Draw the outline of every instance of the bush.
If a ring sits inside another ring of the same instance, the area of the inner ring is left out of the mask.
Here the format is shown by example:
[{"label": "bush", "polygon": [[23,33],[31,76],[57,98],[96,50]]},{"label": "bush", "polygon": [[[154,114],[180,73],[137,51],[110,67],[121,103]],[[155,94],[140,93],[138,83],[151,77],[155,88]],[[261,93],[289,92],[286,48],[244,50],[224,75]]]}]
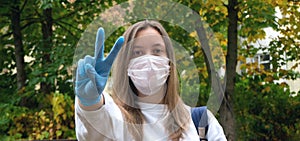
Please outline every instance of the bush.
[{"label": "bush", "polygon": [[15,106],[8,104],[2,104],[0,108],[1,111],[5,111],[6,114],[0,116],[0,129],[1,133],[0,137],[6,140],[25,139],[35,140],[48,139],[75,139],[75,135],[74,110],[74,102],[72,98],[66,94],[54,93],[46,97],[44,101],[48,101],[48,103],[43,103],[50,106],[44,106],[51,108],[37,109],[31,109],[23,107]]},{"label": "bush", "polygon": [[238,140],[287,140],[285,139],[294,140],[300,140],[300,94],[294,97],[290,96],[288,85],[282,84],[267,83],[263,83],[263,81],[254,75],[253,77],[240,77],[236,84],[236,88],[235,101],[235,110],[237,122],[238,136]]}]

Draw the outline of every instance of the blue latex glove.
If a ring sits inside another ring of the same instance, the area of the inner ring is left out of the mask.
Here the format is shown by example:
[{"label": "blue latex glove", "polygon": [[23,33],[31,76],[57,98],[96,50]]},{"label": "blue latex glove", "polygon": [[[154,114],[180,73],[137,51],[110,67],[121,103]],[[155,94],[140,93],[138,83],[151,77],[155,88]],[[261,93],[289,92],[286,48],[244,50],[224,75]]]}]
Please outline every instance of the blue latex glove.
[{"label": "blue latex glove", "polygon": [[76,76],[75,87],[75,93],[79,99],[81,103],[85,106],[89,106],[93,105],[97,103],[101,100],[101,95],[105,87],[110,71],[112,64],[122,45],[124,41],[124,37],[122,37],[122,36],[118,38],[109,54],[105,59],[104,56],[104,45],[105,35],[104,30],[103,28],[99,28],[97,32],[96,38],[95,47],[94,57],[88,55],[78,61]]}]

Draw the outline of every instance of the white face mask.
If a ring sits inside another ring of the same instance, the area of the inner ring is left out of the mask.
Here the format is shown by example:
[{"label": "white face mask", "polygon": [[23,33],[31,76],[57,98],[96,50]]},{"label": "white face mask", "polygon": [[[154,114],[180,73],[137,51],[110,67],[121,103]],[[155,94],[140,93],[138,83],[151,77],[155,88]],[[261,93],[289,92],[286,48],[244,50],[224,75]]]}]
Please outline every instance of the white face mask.
[{"label": "white face mask", "polygon": [[170,68],[169,63],[169,59],[165,57],[149,55],[144,55],[130,60],[130,62],[128,68],[128,75],[131,79],[133,82],[135,86],[142,94],[147,95],[151,95],[155,94],[160,90],[161,90],[165,83],[169,75],[169,70]]}]

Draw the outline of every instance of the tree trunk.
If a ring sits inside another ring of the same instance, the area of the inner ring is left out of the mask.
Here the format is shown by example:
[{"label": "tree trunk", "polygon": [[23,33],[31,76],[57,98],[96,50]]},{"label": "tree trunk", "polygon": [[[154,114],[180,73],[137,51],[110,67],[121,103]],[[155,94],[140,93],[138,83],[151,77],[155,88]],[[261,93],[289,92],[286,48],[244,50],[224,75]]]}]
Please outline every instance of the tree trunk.
[{"label": "tree trunk", "polygon": [[20,22],[20,11],[19,6],[20,2],[19,0],[15,0],[12,5],[11,8],[11,19],[13,36],[14,40],[16,64],[17,70],[17,88],[18,90],[22,89],[25,85],[26,77],[25,66],[24,55],[25,55],[22,42],[22,38]]},{"label": "tree trunk", "polygon": [[[43,69],[47,69],[49,65],[50,63],[51,65],[50,54],[50,53],[52,49],[52,36],[53,32],[52,27],[53,23],[52,14],[52,8],[48,8],[43,10],[43,19],[41,24],[42,24],[43,45],[43,58],[42,56],[43,64]],[[52,88],[51,84],[48,82],[41,82],[41,92],[44,94],[48,94],[51,92]],[[42,77],[47,77],[47,73],[49,72],[44,72],[44,73]]]},{"label": "tree trunk", "polygon": [[236,75],[237,55],[237,39],[238,35],[237,30],[238,15],[237,0],[229,0],[227,10],[228,8],[228,22],[229,20],[228,29],[228,39],[226,61],[226,83],[225,94],[220,111],[220,121],[224,129],[225,133],[226,136],[229,141],[236,140],[235,124],[235,120],[233,106],[233,101],[235,82]]}]

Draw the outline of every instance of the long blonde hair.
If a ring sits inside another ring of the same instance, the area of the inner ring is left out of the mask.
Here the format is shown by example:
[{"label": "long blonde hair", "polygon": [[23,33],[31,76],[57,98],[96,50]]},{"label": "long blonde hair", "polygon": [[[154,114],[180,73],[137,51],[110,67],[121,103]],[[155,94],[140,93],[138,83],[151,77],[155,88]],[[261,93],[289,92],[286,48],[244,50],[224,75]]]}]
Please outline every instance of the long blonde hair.
[{"label": "long blonde hair", "polygon": [[179,95],[179,82],[176,69],[175,58],[175,53],[171,41],[168,37],[167,33],[163,27],[159,22],[151,20],[144,20],[136,23],[129,27],[124,34],[125,41],[123,46],[120,51],[113,65],[112,70],[112,80],[113,84],[112,89],[112,95],[115,101],[121,110],[123,114],[124,118],[127,123],[128,129],[133,137],[137,140],[142,140],[143,136],[143,129],[144,117],[141,111],[135,103],[136,97],[133,93],[134,93],[136,89],[130,80],[127,74],[128,65],[131,57],[132,49],[132,41],[136,36],[138,32],[147,28],[152,28],[158,31],[163,37],[166,47],[167,55],[170,60],[170,73],[169,77],[167,81],[167,91],[165,96],[163,99],[163,104],[166,104],[170,112],[169,121],[165,126],[169,133],[168,137],[172,140],[178,140],[182,137],[183,133],[187,128],[190,122],[189,113],[181,99]]}]

